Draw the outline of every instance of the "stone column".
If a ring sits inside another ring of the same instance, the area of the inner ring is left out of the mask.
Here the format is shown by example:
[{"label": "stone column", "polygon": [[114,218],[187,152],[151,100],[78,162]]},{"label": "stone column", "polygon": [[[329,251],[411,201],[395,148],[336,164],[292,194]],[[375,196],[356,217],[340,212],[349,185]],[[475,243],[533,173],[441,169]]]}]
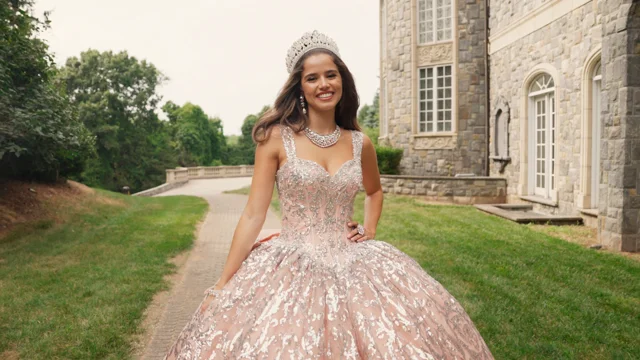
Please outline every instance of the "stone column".
[{"label": "stone column", "polygon": [[640,173],[640,0],[608,0],[599,2],[599,10],[603,17],[602,71],[603,75],[602,108],[603,127],[601,149],[601,161],[602,177],[600,185],[599,224],[599,235],[603,244],[616,250],[629,251],[640,251]]}]

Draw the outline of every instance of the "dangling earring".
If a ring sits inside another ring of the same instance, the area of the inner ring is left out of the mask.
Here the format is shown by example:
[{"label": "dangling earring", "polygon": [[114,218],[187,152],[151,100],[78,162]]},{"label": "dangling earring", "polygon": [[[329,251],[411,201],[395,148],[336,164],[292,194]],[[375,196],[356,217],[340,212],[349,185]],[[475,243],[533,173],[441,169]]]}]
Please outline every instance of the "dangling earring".
[{"label": "dangling earring", "polygon": [[300,97],[300,102],[303,112],[304,116],[305,115],[307,114],[307,110],[306,110],[304,98],[303,94],[301,94]]}]

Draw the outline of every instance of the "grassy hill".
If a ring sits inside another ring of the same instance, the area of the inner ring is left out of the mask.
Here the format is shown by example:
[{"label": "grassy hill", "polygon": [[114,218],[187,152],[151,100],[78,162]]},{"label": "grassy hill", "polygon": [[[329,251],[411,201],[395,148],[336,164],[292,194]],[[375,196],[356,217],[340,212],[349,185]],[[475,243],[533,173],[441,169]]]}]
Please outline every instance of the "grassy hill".
[{"label": "grassy hill", "polygon": [[166,288],[167,284],[163,277],[175,270],[169,259],[190,247],[194,239],[196,226],[207,211],[207,201],[193,197],[166,197],[152,198],[134,197],[90,188],[74,182],[53,185],[1,182],[0,187],[0,359],[63,359],[128,358],[131,353],[132,340],[139,331],[143,313],[155,293]]}]

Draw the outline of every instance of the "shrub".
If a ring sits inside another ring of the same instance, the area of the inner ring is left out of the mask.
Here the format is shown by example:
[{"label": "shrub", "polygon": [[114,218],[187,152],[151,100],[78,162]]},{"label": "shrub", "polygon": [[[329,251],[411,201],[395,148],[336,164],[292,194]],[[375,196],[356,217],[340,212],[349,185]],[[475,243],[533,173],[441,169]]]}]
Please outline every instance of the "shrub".
[{"label": "shrub", "polygon": [[386,147],[378,146],[376,150],[378,165],[381,174],[400,174],[399,167],[400,163],[403,154],[403,150],[390,147]]}]

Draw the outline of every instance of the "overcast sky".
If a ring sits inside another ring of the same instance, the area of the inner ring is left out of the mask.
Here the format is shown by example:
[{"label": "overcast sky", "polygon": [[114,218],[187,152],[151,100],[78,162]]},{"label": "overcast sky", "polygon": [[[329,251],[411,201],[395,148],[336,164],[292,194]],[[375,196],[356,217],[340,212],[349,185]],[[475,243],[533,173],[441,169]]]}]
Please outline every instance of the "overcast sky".
[{"label": "overcast sky", "polygon": [[88,49],[126,51],[131,55],[151,62],[170,79],[158,90],[163,96],[163,102],[169,100],[181,105],[188,101],[201,106],[208,115],[220,117],[223,121],[225,134],[239,134],[242,121],[246,115],[257,112],[265,105],[271,105],[287,77],[285,58],[290,45],[305,32],[316,29],[327,34],[337,42],[343,59],[354,75],[362,104],[371,102],[379,85],[378,0],[331,0],[317,1],[283,0],[185,0],[181,1],[151,0],[35,0],[36,16],[51,10],[51,28],[42,36],[49,44],[58,64],[63,64],[69,56],[76,56]]}]

